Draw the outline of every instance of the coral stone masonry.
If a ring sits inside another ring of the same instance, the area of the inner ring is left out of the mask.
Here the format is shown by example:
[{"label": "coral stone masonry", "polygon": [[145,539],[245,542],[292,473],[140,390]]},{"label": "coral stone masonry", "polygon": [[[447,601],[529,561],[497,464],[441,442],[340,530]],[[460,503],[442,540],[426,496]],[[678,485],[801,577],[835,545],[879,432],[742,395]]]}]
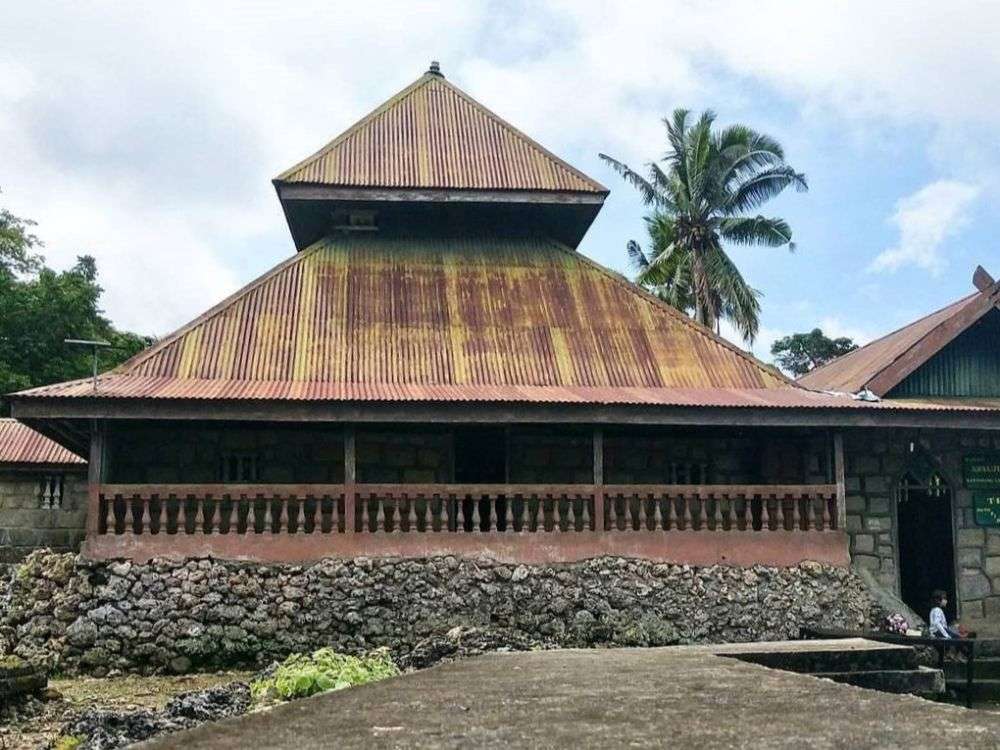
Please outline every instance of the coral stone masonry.
[{"label": "coral stone masonry", "polygon": [[185,562],[155,561],[145,566],[126,562],[89,562],[73,555],[33,553],[15,575],[9,609],[0,616],[0,637],[13,642],[16,655],[68,671],[102,675],[113,669],[142,672],[183,671],[259,663],[326,645],[351,654],[386,645],[400,658],[458,626],[481,626],[506,634],[509,641],[523,646],[657,645],[795,638],[801,625],[818,625],[861,628],[877,616],[870,597],[857,576],[843,568],[807,563],[791,568],[714,566],[699,568],[606,557],[575,564],[537,566],[501,564],[485,559],[329,559],[307,566],[191,560]]}]

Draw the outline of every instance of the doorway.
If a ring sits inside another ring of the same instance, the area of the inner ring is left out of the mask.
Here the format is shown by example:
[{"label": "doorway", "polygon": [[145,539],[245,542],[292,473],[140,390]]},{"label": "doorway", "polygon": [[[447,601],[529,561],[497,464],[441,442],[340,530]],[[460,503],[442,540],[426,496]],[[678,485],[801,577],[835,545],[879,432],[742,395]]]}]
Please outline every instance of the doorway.
[{"label": "doorway", "polygon": [[933,472],[926,482],[920,482],[910,474],[905,475],[900,485],[897,503],[897,538],[899,557],[901,599],[912,609],[926,620],[931,607],[931,594],[939,588],[948,594],[948,606],[944,609],[949,622],[956,619],[957,606],[955,581],[952,497],[949,487],[938,473]]}]

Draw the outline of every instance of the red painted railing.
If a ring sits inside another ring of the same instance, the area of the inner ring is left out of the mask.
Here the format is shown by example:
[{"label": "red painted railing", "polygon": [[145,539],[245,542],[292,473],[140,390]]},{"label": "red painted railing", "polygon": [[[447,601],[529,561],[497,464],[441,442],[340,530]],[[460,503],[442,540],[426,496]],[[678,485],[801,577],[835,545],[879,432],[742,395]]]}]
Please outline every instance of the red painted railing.
[{"label": "red painted railing", "polygon": [[305,560],[328,556],[384,555],[407,556],[488,554],[504,560],[557,562],[611,554],[696,563],[726,562],[791,564],[803,558],[843,564],[847,562],[844,532],[837,528],[836,485],[462,485],[454,484],[408,485],[341,484],[167,485],[106,484],[92,487],[87,553],[95,557],[211,556],[276,560]]}]

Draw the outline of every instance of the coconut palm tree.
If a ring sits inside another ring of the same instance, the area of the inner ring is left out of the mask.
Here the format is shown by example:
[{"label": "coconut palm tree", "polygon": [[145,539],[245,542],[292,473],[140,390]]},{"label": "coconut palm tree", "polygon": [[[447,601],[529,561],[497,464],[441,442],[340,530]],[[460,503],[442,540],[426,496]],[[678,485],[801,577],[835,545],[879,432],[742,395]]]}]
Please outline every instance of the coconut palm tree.
[{"label": "coconut palm tree", "polygon": [[753,342],[759,327],[760,293],[748,285],[725,250],[724,244],[777,247],[787,246],[794,251],[791,228],[784,219],[751,214],[790,185],[803,192],[808,189],[806,177],[785,163],[783,149],[775,139],[738,124],[714,132],[715,113],[707,110],[691,125],[689,110],[675,109],[672,118],[664,119],[670,148],[660,164],[651,161],[645,177],[620,161],[601,153],[600,157],[639,190],[644,203],[653,210],[646,220],[650,243],[648,253],[635,241],[628,242],[628,253],[638,272],[635,280],[672,305],[691,314],[698,321],[717,330],[720,320],[729,319],[747,342]]}]

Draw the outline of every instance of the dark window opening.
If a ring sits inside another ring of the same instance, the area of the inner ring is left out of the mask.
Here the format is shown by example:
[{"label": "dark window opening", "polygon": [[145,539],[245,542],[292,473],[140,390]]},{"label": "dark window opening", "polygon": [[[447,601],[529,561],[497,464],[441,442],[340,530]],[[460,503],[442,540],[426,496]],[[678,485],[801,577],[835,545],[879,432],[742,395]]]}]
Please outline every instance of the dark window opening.
[{"label": "dark window opening", "polygon": [[220,458],[219,480],[223,482],[258,482],[260,477],[259,462],[257,455],[248,453],[227,453]]},{"label": "dark window opening", "polygon": [[[454,477],[456,482],[462,484],[504,484],[507,480],[507,436],[504,428],[458,428],[454,434]],[[462,516],[466,531],[472,531],[472,504],[479,502],[480,531],[489,531],[489,521],[490,499],[477,500],[468,499],[463,501]],[[498,516],[502,518],[507,499],[498,498],[497,503]],[[502,531],[506,530],[503,521],[498,521],[498,530]]]}]

